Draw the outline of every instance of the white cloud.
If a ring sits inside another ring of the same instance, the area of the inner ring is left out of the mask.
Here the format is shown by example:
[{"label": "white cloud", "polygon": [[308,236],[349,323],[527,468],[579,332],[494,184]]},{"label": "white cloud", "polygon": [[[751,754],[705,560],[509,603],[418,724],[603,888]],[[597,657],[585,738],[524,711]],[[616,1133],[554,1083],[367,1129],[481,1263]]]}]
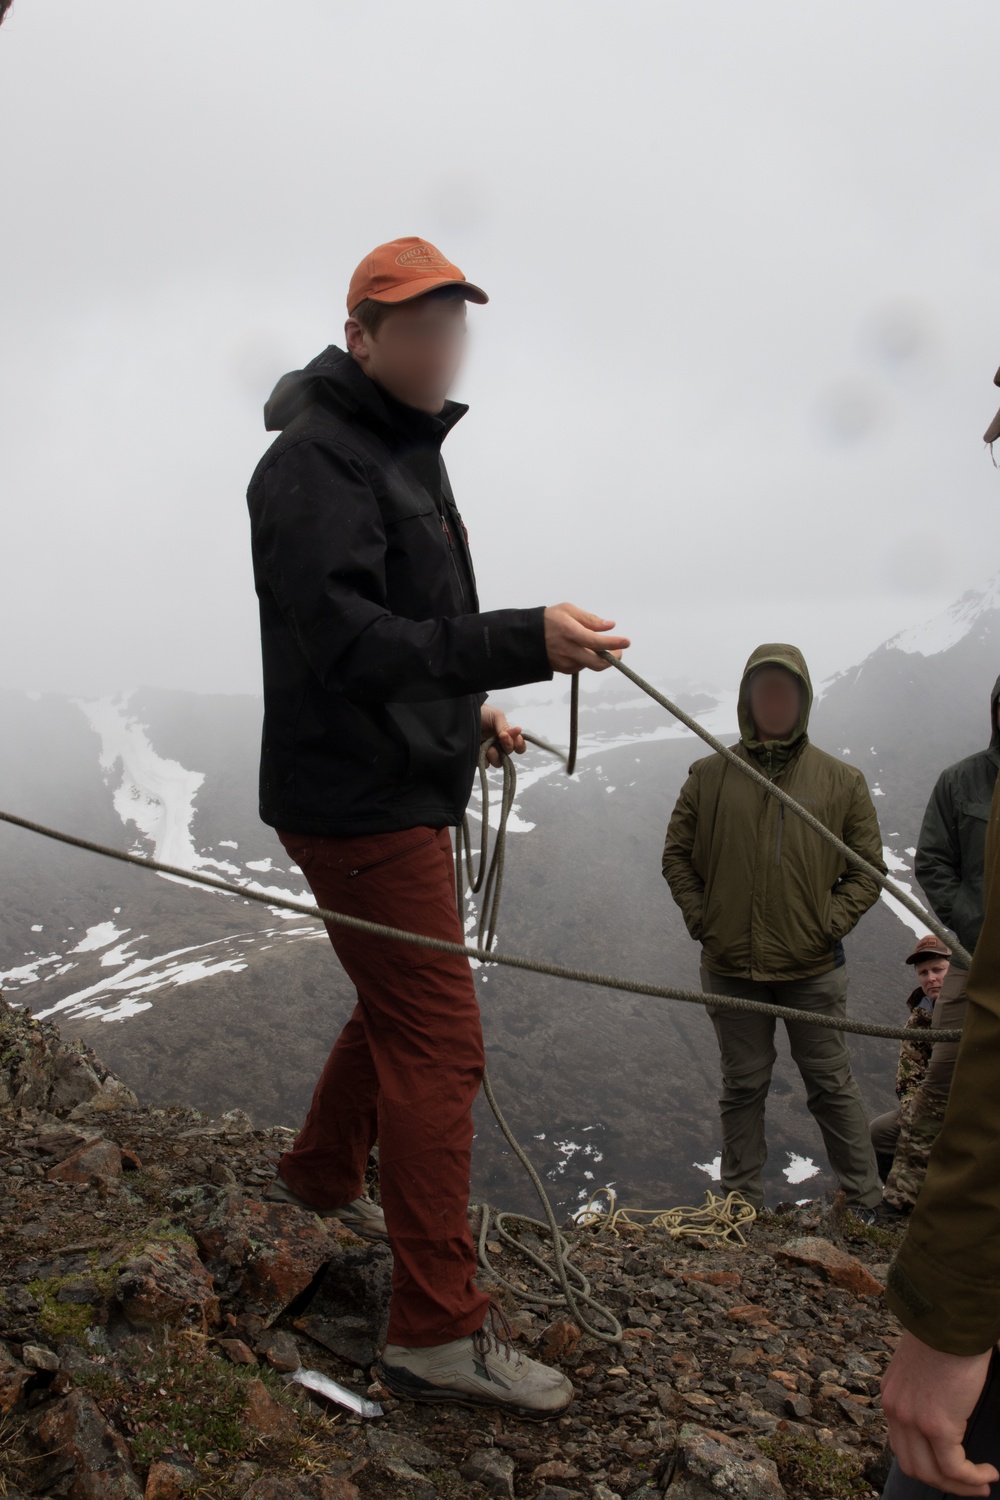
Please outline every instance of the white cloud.
[{"label": "white cloud", "polygon": [[[256,691],[260,675],[242,493],[266,441],[259,408],[272,380],[340,336],[343,288],[355,263],[378,240],[425,232],[490,290],[491,306],[474,310],[470,363],[458,393],[474,406],[447,446],[487,606],[570,597],[615,615],[634,635],[633,663],[649,675],[668,667],[727,681],[755,639],[797,639],[819,679],[948,604],[982,569],[954,537],[991,535],[998,481],[981,448],[997,354],[989,319],[1000,243],[1000,205],[992,194],[997,10],[988,0],[913,15],[899,0],[868,8],[635,3],[611,8],[586,0],[476,8],[451,0],[374,0],[368,5],[177,0],[167,27],[156,9],[119,0],[13,6],[0,47],[0,131],[15,145],[0,162],[5,224],[0,398],[7,418],[0,487],[17,498],[4,540],[19,560],[0,598],[7,684],[100,696],[139,681],[208,690]],[[60,617],[36,609],[43,580]]]}]

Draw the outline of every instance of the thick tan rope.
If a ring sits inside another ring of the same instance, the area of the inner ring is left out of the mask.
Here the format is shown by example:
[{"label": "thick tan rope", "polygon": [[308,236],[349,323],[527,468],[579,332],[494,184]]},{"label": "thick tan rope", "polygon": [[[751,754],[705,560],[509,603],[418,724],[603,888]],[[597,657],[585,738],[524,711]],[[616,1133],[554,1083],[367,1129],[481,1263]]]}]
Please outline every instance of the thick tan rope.
[{"label": "thick tan rope", "polygon": [[[497,950],[435,938],[318,907],[313,904],[233,884],[221,878],[99,844],[1,810],[0,820],[63,844],[238,897],[274,909],[286,910],[387,941],[397,941],[519,970],[627,993],[715,1008],[758,1013],[853,1034],[897,1040],[910,1039],[913,1031],[827,1015],[740,997],[717,995],[649,983],[524,957]],[[931,1042],[960,1040],[961,1032],[956,1030],[927,1028],[921,1038]]]}]

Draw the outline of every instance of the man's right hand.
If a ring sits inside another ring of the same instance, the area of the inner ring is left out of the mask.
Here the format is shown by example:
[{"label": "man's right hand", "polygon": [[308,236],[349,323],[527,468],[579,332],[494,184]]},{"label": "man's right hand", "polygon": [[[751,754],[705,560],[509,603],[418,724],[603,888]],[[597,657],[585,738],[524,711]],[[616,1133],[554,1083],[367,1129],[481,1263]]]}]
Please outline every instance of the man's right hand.
[{"label": "man's right hand", "polygon": [[584,669],[599,671],[608,669],[609,663],[595,653],[607,650],[618,657],[631,643],[625,636],[612,636],[607,633],[614,629],[615,622],[592,614],[570,603],[562,603],[545,609],[544,616],[545,644],[549,662],[554,671],[571,674]]}]

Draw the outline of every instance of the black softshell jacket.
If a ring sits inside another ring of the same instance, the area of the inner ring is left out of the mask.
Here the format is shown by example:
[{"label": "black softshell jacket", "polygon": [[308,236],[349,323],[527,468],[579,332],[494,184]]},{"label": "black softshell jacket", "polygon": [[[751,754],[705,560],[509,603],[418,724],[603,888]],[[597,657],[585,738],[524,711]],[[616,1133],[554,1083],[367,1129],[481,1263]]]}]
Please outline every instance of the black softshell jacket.
[{"label": "black softshell jacket", "polygon": [[997,725],[997,705],[1000,700],[1000,678],[996,679],[990,701],[991,740],[987,749],[956,763],[941,773],[927,806],[918,840],[915,864],[915,873],[939,921],[953,930],[970,954],[978,941],[984,918],[984,869],[987,828],[1000,764],[1000,729]]},{"label": "black softshell jacket", "polygon": [[350,356],[331,346],[302,370],[282,377],[265,408],[266,426],[282,432],[259,463],[248,489],[255,585],[259,601],[263,660],[264,716],[260,779],[262,821],[290,833],[345,836],[459,823],[471,792],[480,739],[480,707],[486,691],[551,678],[544,642],[543,607],[480,612],[465,527],[455,504],[440,450],[445,436],[468,408],[449,401],[438,418],[401,404],[366,376]]}]

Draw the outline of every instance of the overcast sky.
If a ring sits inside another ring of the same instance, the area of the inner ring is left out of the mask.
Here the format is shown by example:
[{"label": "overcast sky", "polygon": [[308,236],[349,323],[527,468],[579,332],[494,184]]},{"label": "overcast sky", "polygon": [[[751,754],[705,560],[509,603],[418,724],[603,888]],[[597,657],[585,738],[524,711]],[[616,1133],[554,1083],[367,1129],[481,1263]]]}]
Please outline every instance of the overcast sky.
[{"label": "overcast sky", "polygon": [[341,338],[349,274],[374,243],[405,234],[429,237],[492,295],[489,307],[470,309],[470,359],[455,394],[473,406],[445,449],[475,553],[484,607],[572,600],[613,616],[633,635],[632,666],[651,675],[733,681],[753,644],[778,637],[801,644],[817,678],[857,661],[888,635],[933,613],[999,568],[1000,480],[979,440],[999,400],[991,380],[1000,358],[1000,194],[997,181],[997,65],[1000,13],[995,0],[890,3],[607,0],[419,0],[209,0],[16,0],[0,32],[0,310],[0,478],[5,530],[0,685],[88,694],[148,684],[212,691],[257,691],[260,669],[244,493],[266,441],[260,407],[277,377]]}]

